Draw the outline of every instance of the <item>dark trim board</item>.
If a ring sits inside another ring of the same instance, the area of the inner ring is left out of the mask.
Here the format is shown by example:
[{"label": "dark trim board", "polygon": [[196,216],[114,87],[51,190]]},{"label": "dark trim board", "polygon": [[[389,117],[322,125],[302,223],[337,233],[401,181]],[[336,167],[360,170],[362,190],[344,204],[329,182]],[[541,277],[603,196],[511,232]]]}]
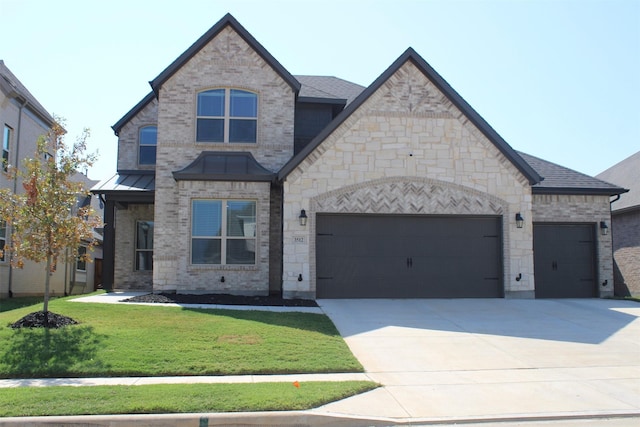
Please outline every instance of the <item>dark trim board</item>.
[{"label": "dark trim board", "polygon": [[316,216],[316,268],[317,298],[498,298],[504,296],[503,276],[502,217],[401,215],[347,214],[318,214]]}]

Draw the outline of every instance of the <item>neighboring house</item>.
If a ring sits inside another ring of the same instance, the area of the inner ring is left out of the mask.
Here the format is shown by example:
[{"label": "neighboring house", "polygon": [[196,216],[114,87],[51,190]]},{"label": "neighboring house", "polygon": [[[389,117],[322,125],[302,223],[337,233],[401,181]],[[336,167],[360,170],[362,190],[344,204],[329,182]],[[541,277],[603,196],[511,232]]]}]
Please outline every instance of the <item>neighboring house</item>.
[{"label": "neighboring house", "polygon": [[179,293],[280,294],[286,298],[419,297],[593,297],[613,295],[612,239],[599,228],[610,223],[609,198],[625,189],[513,150],[416,52],[409,48],[367,88],[333,77],[293,76],[230,15],[226,15],[151,82],[152,91],[112,127],[119,138],[117,174],[92,189],[105,201],[105,287]]},{"label": "neighboring house", "polygon": [[[23,159],[33,157],[36,152],[38,138],[48,133],[55,120],[0,59],[0,123],[3,127],[2,141],[3,145],[3,165],[12,165],[21,167]],[[0,297],[44,294],[45,265],[27,261],[22,269],[12,267],[9,262],[9,257],[6,253],[0,260]],[[100,269],[101,257],[101,248],[99,247],[91,253],[91,258],[98,258],[97,262],[81,263],[71,263],[59,265],[56,272],[52,274],[50,285],[51,295],[63,295],[72,291],[75,293],[92,291],[95,287],[96,267]],[[6,178],[5,174],[0,174],[0,188],[9,188],[16,194],[25,191],[20,183]],[[11,240],[11,229],[0,221],[0,246],[4,247]],[[97,181],[91,181],[81,173],[72,179],[83,181],[87,189]],[[84,203],[95,203],[97,208],[98,200],[92,201],[88,198]]]},{"label": "neighboring house", "polygon": [[615,276],[614,274],[615,286],[614,292],[616,296],[640,296],[640,152],[637,152],[601,173],[596,177],[629,189],[629,192],[621,195],[612,200],[612,230]]}]

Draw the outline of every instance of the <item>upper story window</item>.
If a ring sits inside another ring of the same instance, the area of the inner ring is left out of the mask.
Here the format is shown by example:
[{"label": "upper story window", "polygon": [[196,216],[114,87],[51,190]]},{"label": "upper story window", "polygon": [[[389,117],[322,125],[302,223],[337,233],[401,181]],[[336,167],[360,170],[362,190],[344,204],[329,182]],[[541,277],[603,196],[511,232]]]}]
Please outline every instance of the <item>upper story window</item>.
[{"label": "upper story window", "polygon": [[140,129],[139,136],[139,150],[138,163],[141,165],[156,165],[157,136],[157,126],[145,126]]},{"label": "upper story window", "polygon": [[257,138],[257,94],[239,89],[214,89],[198,93],[197,101],[197,109],[196,142],[241,143],[255,143]]},{"label": "upper story window", "polygon": [[2,166],[4,171],[8,171],[9,157],[10,143],[13,129],[6,125],[4,127],[3,135],[2,158]]},{"label": "upper story window", "polygon": [[4,221],[0,221],[0,262],[1,262],[5,261],[6,257],[5,256],[5,248],[6,244],[7,234],[6,222]]},{"label": "upper story window", "polygon": [[83,246],[79,246],[78,249],[78,257],[76,261],[76,270],[86,272],[87,268],[87,262],[86,258],[87,254],[87,247]]}]

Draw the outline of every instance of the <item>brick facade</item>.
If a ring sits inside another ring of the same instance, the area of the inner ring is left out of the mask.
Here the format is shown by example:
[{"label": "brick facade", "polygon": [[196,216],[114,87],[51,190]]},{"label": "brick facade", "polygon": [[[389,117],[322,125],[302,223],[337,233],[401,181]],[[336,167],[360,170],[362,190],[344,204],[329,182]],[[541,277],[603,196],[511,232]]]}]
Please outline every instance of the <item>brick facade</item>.
[{"label": "brick facade", "polygon": [[613,249],[615,276],[615,294],[618,296],[640,296],[640,209],[619,213],[614,212],[612,221]]},{"label": "brick facade", "polygon": [[[237,293],[268,293],[269,273],[270,188],[268,184],[246,183],[204,182],[196,183],[175,181],[171,172],[182,169],[190,163],[203,151],[249,151],[262,166],[275,172],[293,156],[294,91],[232,27],[226,27],[161,86],[158,113],[158,139],[155,200],[156,208],[156,228],[154,270],[154,290],[186,290],[207,291],[233,290]],[[190,205],[189,197],[200,197],[204,194],[212,198],[248,198],[258,200],[260,223],[260,258],[256,266],[217,266],[204,268],[191,266],[187,263],[190,234],[188,209]],[[251,91],[258,94],[258,117],[257,144],[195,143],[195,137],[197,92],[209,89],[231,87]],[[224,286],[220,285],[221,275],[225,276]]]},{"label": "brick facade", "polygon": [[[533,222],[593,224],[594,229],[598,227],[600,221],[604,221],[611,226],[609,196],[579,195],[534,195],[533,202]],[[608,297],[613,295],[613,270],[611,233],[603,237],[598,228],[595,234],[597,241],[596,247],[597,265],[597,281],[601,284],[598,288],[600,297]]]},{"label": "brick facade", "polygon": [[115,215],[117,227],[118,239],[116,239],[116,243],[114,265],[114,288],[118,289],[142,291],[151,291],[153,288],[152,277],[152,271],[136,271],[135,265],[136,225],[137,221],[154,221],[154,205],[150,204],[129,204],[127,208],[117,209]]},{"label": "brick facade", "polygon": [[118,170],[152,170],[156,167],[153,165],[138,165],[139,147],[139,133],[141,128],[145,126],[157,125],[158,115],[158,102],[154,97],[144,108],[122,127],[118,134]]}]

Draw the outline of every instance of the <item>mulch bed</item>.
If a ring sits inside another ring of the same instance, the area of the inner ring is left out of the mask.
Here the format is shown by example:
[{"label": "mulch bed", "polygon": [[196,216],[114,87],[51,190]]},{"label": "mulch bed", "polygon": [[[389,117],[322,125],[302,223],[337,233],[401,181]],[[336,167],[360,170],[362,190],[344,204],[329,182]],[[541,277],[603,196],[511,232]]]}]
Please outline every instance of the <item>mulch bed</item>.
[{"label": "mulch bed", "polygon": [[244,296],[225,294],[189,294],[163,293],[155,294],[151,293],[130,298],[123,300],[123,302],[152,303],[166,304],[167,303],[190,304],[207,304],[230,305],[267,306],[298,307],[319,307],[314,300],[294,299],[285,299],[273,296]]},{"label": "mulch bed", "polygon": [[45,327],[52,328],[59,328],[70,325],[77,324],[79,323],[72,318],[51,312],[48,312],[48,316],[45,316],[45,311],[37,311],[29,314],[9,326],[14,329],[23,328],[41,328]]}]

